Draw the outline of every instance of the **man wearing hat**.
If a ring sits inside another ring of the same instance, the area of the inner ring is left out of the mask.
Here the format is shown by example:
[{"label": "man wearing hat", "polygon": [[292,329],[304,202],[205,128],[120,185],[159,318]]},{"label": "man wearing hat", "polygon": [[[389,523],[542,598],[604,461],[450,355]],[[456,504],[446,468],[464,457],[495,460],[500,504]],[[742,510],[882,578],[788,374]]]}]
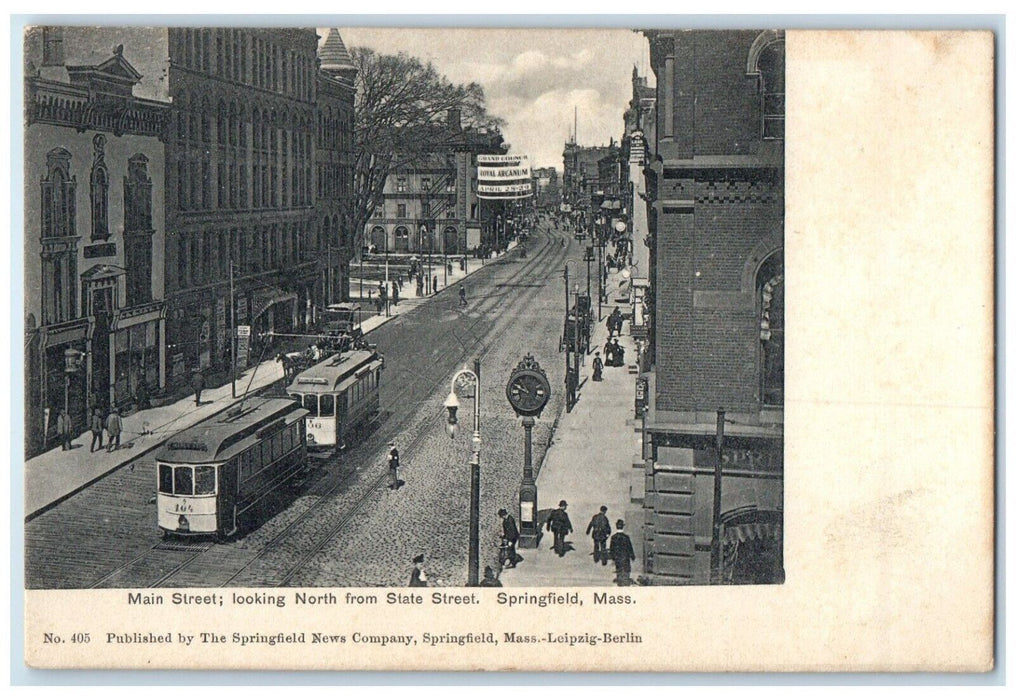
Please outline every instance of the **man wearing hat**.
[{"label": "man wearing hat", "polygon": [[514,568],[518,561],[518,556],[516,550],[517,543],[519,538],[519,533],[515,519],[506,509],[502,508],[497,512],[502,521],[502,537],[504,545],[507,550],[505,557],[507,564],[506,568]]},{"label": "man wearing hat", "polygon": [[616,583],[620,586],[626,586],[631,585],[631,562],[635,560],[635,555],[631,541],[627,534],[623,532],[624,526],[624,521],[619,519],[616,523],[616,532],[610,540],[610,554],[615,563]]},{"label": "man wearing hat", "polygon": [[389,488],[394,490],[399,488],[399,480],[398,476],[399,464],[399,454],[394,442],[389,442],[388,464],[389,476]]},{"label": "man wearing hat", "polygon": [[563,500],[559,501],[559,507],[551,512],[547,520],[546,529],[553,532],[554,536],[554,542],[553,547],[559,557],[563,557],[565,553],[565,536],[573,531],[572,525],[566,512],[567,502]]},{"label": "man wearing hat", "polygon": [[587,528],[586,533],[592,535],[594,546],[593,554],[595,563],[601,561],[605,567],[608,559],[607,540],[611,532],[609,521],[606,515],[607,509],[605,505],[600,507],[599,512],[593,516]]},{"label": "man wearing hat", "polygon": [[421,554],[415,556],[412,560],[414,567],[412,571],[409,583],[409,587],[427,587],[427,577],[423,567],[424,556]]}]

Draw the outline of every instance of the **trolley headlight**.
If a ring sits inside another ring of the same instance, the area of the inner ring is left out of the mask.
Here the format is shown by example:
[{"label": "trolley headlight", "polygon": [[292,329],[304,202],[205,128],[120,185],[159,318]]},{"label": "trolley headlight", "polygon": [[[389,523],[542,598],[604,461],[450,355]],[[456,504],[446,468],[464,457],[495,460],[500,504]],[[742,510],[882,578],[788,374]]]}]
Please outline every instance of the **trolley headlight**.
[{"label": "trolley headlight", "polygon": [[178,531],[189,532],[190,530],[189,521],[185,516],[181,514],[178,519]]}]

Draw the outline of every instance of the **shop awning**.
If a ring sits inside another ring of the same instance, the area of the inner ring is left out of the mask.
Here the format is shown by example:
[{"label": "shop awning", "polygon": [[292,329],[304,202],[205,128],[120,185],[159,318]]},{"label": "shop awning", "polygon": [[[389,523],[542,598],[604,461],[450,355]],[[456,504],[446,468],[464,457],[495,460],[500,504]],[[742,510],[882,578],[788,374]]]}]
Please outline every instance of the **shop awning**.
[{"label": "shop awning", "polygon": [[266,310],[275,304],[297,299],[296,292],[287,292],[278,288],[272,287],[268,287],[254,291],[252,297],[252,317],[256,318],[263,314]]},{"label": "shop awning", "polygon": [[754,522],[736,525],[726,526],[724,530],[724,545],[737,544],[757,540],[777,540],[781,538],[782,532],[781,524],[774,522]]}]

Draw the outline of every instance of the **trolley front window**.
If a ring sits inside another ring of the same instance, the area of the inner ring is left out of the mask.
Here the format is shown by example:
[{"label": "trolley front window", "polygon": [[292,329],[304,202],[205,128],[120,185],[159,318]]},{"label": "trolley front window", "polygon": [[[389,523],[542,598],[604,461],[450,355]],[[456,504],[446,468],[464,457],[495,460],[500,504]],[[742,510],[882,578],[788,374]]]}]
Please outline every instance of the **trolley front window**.
[{"label": "trolley front window", "polygon": [[324,394],[320,396],[320,415],[323,417],[335,416],[335,411],[334,396],[329,394]]},{"label": "trolley front window", "polygon": [[159,492],[169,494],[173,493],[173,467],[165,464],[159,464]]},{"label": "trolley front window", "polygon": [[191,467],[178,467],[174,469],[174,484],[173,493],[176,495],[193,495],[193,475]]},{"label": "trolley front window", "polygon": [[195,495],[211,495],[215,493],[215,467],[211,466],[199,466],[195,468]]},{"label": "trolley front window", "polygon": [[309,411],[311,416],[316,417],[318,416],[318,404],[317,395],[313,394],[306,394],[304,397],[304,408]]}]

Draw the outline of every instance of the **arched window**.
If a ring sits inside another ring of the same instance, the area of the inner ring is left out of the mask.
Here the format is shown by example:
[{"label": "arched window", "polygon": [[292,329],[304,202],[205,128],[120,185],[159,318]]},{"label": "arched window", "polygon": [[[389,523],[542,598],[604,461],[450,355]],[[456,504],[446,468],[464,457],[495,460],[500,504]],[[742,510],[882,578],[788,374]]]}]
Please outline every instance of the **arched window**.
[{"label": "arched window", "polygon": [[75,180],[71,177],[69,171],[71,154],[63,148],[57,148],[47,153],[47,174],[41,184],[42,214],[42,229],[41,234],[42,238],[72,236],[76,235],[74,217]]},{"label": "arched window", "polygon": [[759,93],[761,100],[762,136],[767,139],[783,139],[785,130],[785,38],[782,31],[766,30],[758,35],[748,51],[747,74],[757,76]]},{"label": "arched window", "polygon": [[394,230],[395,246],[395,252],[409,252],[409,232],[407,227],[403,226],[399,226]]},{"label": "arched window", "polygon": [[106,139],[104,135],[98,133],[93,139],[93,162],[90,180],[92,225],[91,236],[92,241],[101,241],[109,238],[108,204],[109,176],[104,161],[104,150]]},{"label": "arched window", "polygon": [[771,254],[761,265],[756,276],[756,294],[759,317],[760,349],[760,393],[761,403],[766,406],[782,406],[784,402],[784,278],[783,251],[779,250]]},{"label": "arched window", "polygon": [[124,256],[126,272],[126,284],[127,306],[133,306],[151,301],[152,297],[152,182],[147,171],[148,159],[143,154],[137,153],[128,160],[128,173],[124,180]]}]

